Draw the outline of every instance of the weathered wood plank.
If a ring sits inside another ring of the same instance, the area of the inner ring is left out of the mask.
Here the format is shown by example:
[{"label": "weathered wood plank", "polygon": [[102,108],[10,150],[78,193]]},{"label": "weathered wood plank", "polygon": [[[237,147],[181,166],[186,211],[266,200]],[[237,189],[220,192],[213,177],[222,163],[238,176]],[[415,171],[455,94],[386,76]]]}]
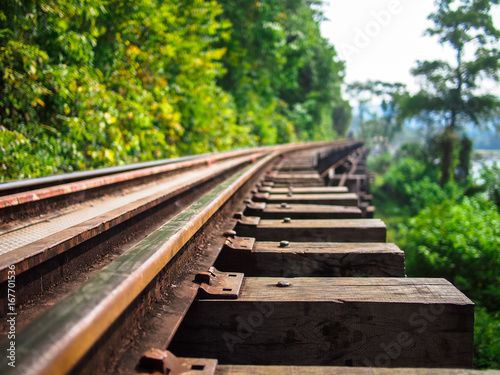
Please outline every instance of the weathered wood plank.
[{"label": "weathered wood plank", "polygon": [[[291,191],[294,195],[297,194],[328,194],[343,193],[347,193],[348,191],[347,187],[333,187],[324,186],[320,187],[310,187],[286,188],[270,188],[266,191],[272,194],[287,194]],[[265,190],[260,190],[263,192]]]},{"label": "weathered wood plank", "polygon": [[[181,356],[215,358],[222,364],[348,366],[372,367],[377,366],[391,367],[468,368],[472,367],[473,345],[473,303],[452,285],[444,279],[374,278],[244,278],[239,298],[235,300],[195,300],[169,348],[174,353]],[[279,281],[291,283],[289,287],[276,287]]]},{"label": "weathered wood plank", "polygon": [[315,170],[314,169],[309,167],[310,168],[298,168],[290,169],[286,168],[278,169],[274,170],[274,172],[277,177],[283,176],[290,176],[294,177],[298,176],[300,177],[305,175],[310,176],[314,176],[312,177],[316,178],[320,177],[319,173]]},{"label": "weathered wood plank", "polygon": [[290,173],[284,172],[282,173],[279,172],[271,174],[270,173],[269,177],[281,179],[291,179],[295,178],[306,179],[316,179],[320,178],[320,177],[319,173],[315,172],[307,173]]},{"label": "weathered wood plank", "polygon": [[[308,187],[313,186],[320,187],[325,186],[325,184],[323,180],[300,180],[294,179],[296,180],[284,180],[280,181],[278,180],[273,182],[275,187],[287,187],[291,186],[296,187]],[[269,181],[267,182],[271,182],[273,181]]]},{"label": "weathered wood plank", "polygon": [[366,212],[365,214],[366,218],[374,218],[375,208],[374,206],[369,206],[366,208]]},{"label": "weathered wood plank", "polygon": [[351,193],[320,194],[281,194],[259,193],[253,194],[252,200],[256,202],[279,203],[315,204],[328,205],[357,206],[359,200],[357,194]]},{"label": "weathered wood plank", "polygon": [[[352,181],[363,180],[367,180],[368,178],[369,177],[365,174],[351,174],[345,177],[347,181]],[[332,177],[331,180],[335,181],[339,181],[341,180],[343,175],[336,175]]]},{"label": "weathered wood plank", "polygon": [[257,216],[263,219],[282,219],[289,216],[292,219],[347,219],[362,218],[362,212],[358,207],[350,206],[319,205],[307,204],[268,204],[263,202],[261,203],[254,203],[248,204],[244,212],[245,216]]},{"label": "weathered wood plank", "polygon": [[[240,241],[238,237],[235,239],[229,239],[223,248],[215,264],[216,268],[222,271],[233,272],[243,272],[245,276],[284,277],[368,277],[405,277],[404,254],[394,243],[307,243],[293,242],[281,244],[280,242],[262,242],[258,241],[248,247],[248,241]],[[238,245],[245,243],[244,248]]]},{"label": "weathered wood plank", "polygon": [[258,218],[246,218],[243,220],[238,220],[235,229],[238,236],[247,237],[252,237],[259,241],[279,241],[284,240],[302,242],[386,242],[386,227],[383,221],[379,219],[346,219],[314,220],[292,219],[289,223],[282,220],[261,220]]},{"label": "weathered wood plank", "polygon": [[489,371],[481,371],[466,369],[437,369],[415,368],[364,368],[342,367],[299,366],[266,366],[222,365],[218,365],[215,374],[218,375],[500,375],[500,371],[491,370]]},{"label": "weathered wood plank", "polygon": [[302,186],[312,184],[310,185],[315,185],[320,184],[325,185],[323,180],[318,173],[306,173],[308,174],[300,173],[279,173],[273,172],[273,173],[266,175],[265,178],[266,181],[272,181],[278,184],[282,184],[293,185],[298,184]]}]

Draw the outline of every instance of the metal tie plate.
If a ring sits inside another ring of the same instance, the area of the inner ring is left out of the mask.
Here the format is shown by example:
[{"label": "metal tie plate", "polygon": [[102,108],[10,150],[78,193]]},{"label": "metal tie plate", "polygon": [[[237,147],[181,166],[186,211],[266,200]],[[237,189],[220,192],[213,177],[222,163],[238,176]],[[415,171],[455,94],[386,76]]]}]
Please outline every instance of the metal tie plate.
[{"label": "metal tie plate", "polygon": [[243,273],[232,273],[220,272],[214,267],[210,267],[209,272],[201,272],[197,274],[194,281],[199,284],[197,299],[237,299],[242,283],[244,275]]}]

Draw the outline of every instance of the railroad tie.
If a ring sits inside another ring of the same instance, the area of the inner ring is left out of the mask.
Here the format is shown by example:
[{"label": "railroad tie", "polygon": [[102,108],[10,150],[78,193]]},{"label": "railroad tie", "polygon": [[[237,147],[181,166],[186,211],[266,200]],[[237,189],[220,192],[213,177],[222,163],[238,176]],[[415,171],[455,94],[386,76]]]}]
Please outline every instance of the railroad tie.
[{"label": "railroad tie", "polygon": [[255,202],[278,203],[291,203],[314,204],[333,205],[354,206],[358,206],[359,199],[357,194],[351,193],[316,194],[295,194],[291,192],[290,193],[284,194],[257,193],[253,195],[252,200]]},{"label": "railroad tie", "polygon": [[[255,202],[248,200],[245,208],[242,214],[245,216],[257,216],[263,219],[281,219],[288,217],[291,219],[347,219],[362,218],[363,214],[360,208],[353,206],[320,205],[318,204],[300,204],[283,202],[279,204],[271,204],[263,202]],[[239,217],[242,218],[241,214]]]},{"label": "railroad tie", "polygon": [[215,264],[216,269],[228,271],[241,272],[246,276],[261,277],[385,277],[405,277],[404,254],[395,244],[387,243],[305,242],[292,242],[285,240],[274,242],[257,241],[253,238],[237,237],[227,239]]},{"label": "railroad tie", "polygon": [[195,300],[174,338],[170,348],[176,355],[191,357],[216,358],[223,364],[355,366],[370,367],[382,362],[387,367],[416,367],[424,364],[428,367],[472,367],[473,317],[473,303],[447,281],[439,279],[386,278],[356,277],[319,278],[245,277],[239,294],[236,299],[221,299],[218,295]]},{"label": "railroad tie", "polygon": [[382,220],[378,219],[333,219],[323,220],[293,219],[286,217],[280,220],[262,220],[258,217],[243,217],[238,219],[235,228],[237,234],[244,237],[253,237],[260,241],[277,241],[284,240],[306,242],[386,242],[386,227]]},{"label": "railroad tie", "polygon": [[[331,373],[332,369],[313,366],[355,366],[357,369],[336,367],[340,374],[377,374],[361,367],[385,367],[470,368],[472,364],[473,318],[473,303],[450,283],[442,279],[417,279],[405,277],[404,252],[394,244],[386,243],[386,227],[382,220],[372,218],[371,196],[365,191],[361,197],[351,192],[367,181],[364,160],[358,162],[354,172],[364,174],[344,176],[345,186],[326,186],[310,161],[294,165],[292,158],[266,174],[264,180],[257,184],[241,212],[236,212],[234,230],[227,239],[215,263],[215,268],[222,271],[244,274],[238,295],[229,300],[220,294],[199,296],[192,305],[169,347],[178,356],[219,359],[216,374],[284,374],[300,370],[289,366],[301,366],[300,373],[311,374]],[[440,370],[426,370],[425,374],[448,374]],[[335,176],[330,182],[341,182],[341,176]],[[405,374],[398,368],[394,374]]]},{"label": "railroad tie", "polygon": [[[62,185],[52,181],[49,186],[22,192],[3,198],[5,217],[9,217],[9,233],[34,230],[43,222],[53,228],[4,253],[0,264],[4,309],[15,304],[7,300],[7,286],[14,283],[5,277],[15,265],[17,368],[7,368],[6,374],[130,373],[143,374],[312,374],[387,375],[472,374],[474,304],[447,280],[406,278],[403,249],[386,242],[386,224],[374,218],[363,144],[354,140],[295,145],[287,145],[155,163],[144,170],[130,165],[125,172],[71,182],[74,176],[64,176]],[[104,199],[98,195],[103,191],[114,193]],[[6,353],[11,342],[3,342],[2,350]],[[60,283],[61,295],[51,295]],[[37,217],[45,209],[48,216]],[[33,305],[20,306],[33,299]],[[6,368],[4,355],[0,368]],[[75,195],[66,194],[76,188]]]}]

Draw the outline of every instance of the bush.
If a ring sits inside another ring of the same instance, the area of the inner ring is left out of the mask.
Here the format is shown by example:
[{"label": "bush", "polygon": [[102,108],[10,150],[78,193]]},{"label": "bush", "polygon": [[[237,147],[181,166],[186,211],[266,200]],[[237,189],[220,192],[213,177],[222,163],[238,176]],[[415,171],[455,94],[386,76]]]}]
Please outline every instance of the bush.
[{"label": "bush", "polygon": [[474,339],[474,353],[475,351],[474,367],[481,369],[500,369],[500,314],[491,314],[484,308],[476,307],[475,312]]},{"label": "bush", "polygon": [[495,162],[492,166],[488,166],[484,164],[480,172],[481,179],[484,181],[484,186],[487,193],[488,199],[495,203],[500,210],[500,166]]},{"label": "bush", "polygon": [[437,179],[438,173],[434,167],[412,158],[404,158],[399,160],[390,167],[385,174],[381,186],[377,187],[373,190],[376,199],[385,202],[391,201],[395,208],[400,214],[396,216],[411,216],[415,215],[426,206],[438,204],[447,199],[458,199],[463,193],[457,184],[449,183],[443,188],[438,184]]},{"label": "bush", "polygon": [[493,312],[500,311],[500,275],[498,271],[500,267],[500,215],[496,207],[493,203],[483,199],[465,197],[461,204],[449,199],[442,204],[425,208],[418,215],[399,227],[401,239],[400,245],[406,252],[406,261],[408,273],[415,276],[444,277],[454,284],[468,296],[476,302]]},{"label": "bush", "polygon": [[368,159],[368,168],[370,172],[374,172],[380,174],[385,174],[390,167],[393,161],[392,155],[388,152],[377,155],[371,155]]},{"label": "bush", "polygon": [[168,0],[157,2],[138,0],[132,2],[101,0],[18,1],[6,0],[0,10],[0,114],[1,182],[9,180],[172,157],[261,145],[312,140],[332,140],[334,135],[332,116],[333,107],[342,102],[341,88],[343,64],[335,61],[336,51],[320,34],[321,12],[306,2],[273,0],[262,2]]}]

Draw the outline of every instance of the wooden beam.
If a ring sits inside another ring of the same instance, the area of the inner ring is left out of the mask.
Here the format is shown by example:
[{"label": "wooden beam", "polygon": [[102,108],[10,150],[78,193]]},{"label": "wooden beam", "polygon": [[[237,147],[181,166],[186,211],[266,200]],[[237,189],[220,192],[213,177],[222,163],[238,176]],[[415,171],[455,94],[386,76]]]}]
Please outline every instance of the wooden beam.
[{"label": "wooden beam", "polygon": [[441,279],[379,278],[257,278],[249,277],[244,279],[238,300],[195,300],[174,338],[169,350],[179,356],[210,358],[217,358],[221,364],[348,366],[372,367],[377,366],[391,367],[471,368],[473,355],[474,304],[448,281]]},{"label": "wooden beam", "polygon": [[253,242],[249,239],[237,237],[235,238],[228,238],[215,264],[216,268],[222,271],[233,272],[241,272],[248,276],[271,277],[368,277],[405,277],[404,254],[395,244],[387,243],[343,243],[259,242]]},{"label": "wooden beam", "polygon": [[484,371],[465,369],[439,369],[395,368],[367,368],[312,366],[270,366],[218,365],[216,370],[215,375],[499,375],[500,372],[492,370],[488,371]]},{"label": "wooden beam", "polygon": [[337,187],[323,186],[321,187],[310,187],[286,188],[270,188],[266,191],[259,189],[259,191],[264,192],[269,192],[272,194],[287,194],[291,191],[294,195],[301,194],[327,194],[344,193],[348,193],[347,187]]},{"label": "wooden beam", "polygon": [[357,206],[359,199],[357,195],[353,193],[316,194],[298,194],[296,195],[292,193],[288,194],[255,193],[251,199],[256,202],[279,203],[290,203],[311,204],[332,205],[353,206]]},{"label": "wooden beam", "polygon": [[260,241],[279,241],[283,240],[303,242],[386,242],[386,226],[382,220],[378,219],[347,219],[313,220],[291,219],[289,223],[282,220],[262,220],[256,217],[250,217],[242,220],[238,220],[235,229],[238,236],[255,238]]},{"label": "wooden beam", "polygon": [[283,219],[286,217],[293,219],[347,219],[362,218],[362,212],[358,207],[350,206],[323,205],[311,204],[290,204],[283,202],[286,204],[269,204],[263,202],[259,203],[248,203],[244,213],[247,216],[257,216],[263,219]]}]

